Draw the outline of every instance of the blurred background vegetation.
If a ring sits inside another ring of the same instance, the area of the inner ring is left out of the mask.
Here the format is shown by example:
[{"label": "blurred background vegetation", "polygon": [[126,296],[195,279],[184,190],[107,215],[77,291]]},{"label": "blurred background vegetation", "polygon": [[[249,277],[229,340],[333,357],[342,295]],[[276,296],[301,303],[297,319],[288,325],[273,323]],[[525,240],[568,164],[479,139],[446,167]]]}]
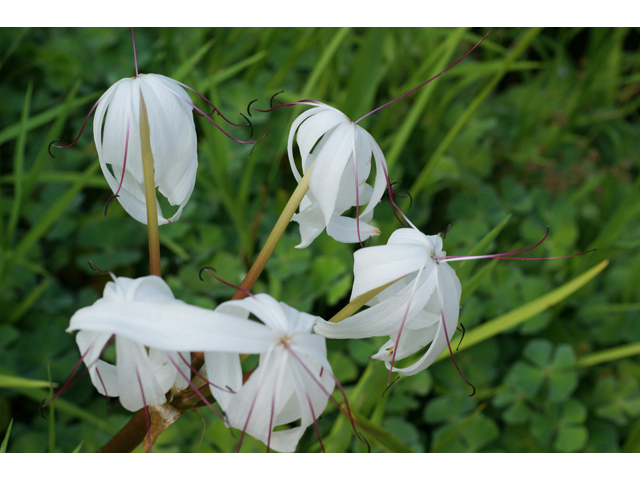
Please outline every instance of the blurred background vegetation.
[{"label": "blurred background vegetation", "polygon": [[[483,240],[481,254],[535,245],[550,225],[549,238],[531,256],[561,256],[595,248],[599,250],[577,258],[544,262],[480,261],[457,268],[464,288],[461,320],[468,332],[457,356],[458,365],[478,390],[474,398],[448,358],[415,376],[400,379],[383,398],[387,370],[368,359],[385,339],[328,341],[331,363],[358,414],[379,431],[372,440],[373,450],[551,452],[599,452],[640,451],[640,180],[638,176],[640,141],[640,30],[623,29],[497,29],[466,59],[427,87],[361,121],[385,151],[391,178],[414,197],[408,215],[427,235],[441,232],[454,220],[444,243],[448,254],[467,254]],[[128,29],[4,29],[0,29],[0,442],[12,421],[8,452],[97,451],[127,420],[131,414],[98,394],[85,376],[40,417],[38,404],[49,395],[49,378],[60,386],[80,357],[73,336],[64,332],[74,311],[99,299],[107,279],[88,269],[88,259],[119,276],[137,277],[148,274],[146,228],[128,217],[116,201],[103,216],[104,203],[112,194],[100,172],[90,127],[75,147],[46,154],[49,142],[60,137],[62,145],[73,141],[94,101],[114,82],[135,73]],[[252,98],[258,108],[267,108],[271,96],[282,89],[281,101],[311,98],[336,106],[354,119],[419,84],[460,58],[488,29],[235,29],[136,29],[139,72],[165,74],[200,90],[237,123]],[[286,138],[291,120],[304,109],[296,107],[267,114],[253,113],[254,137],[269,134],[249,158],[250,148],[233,143],[208,123],[197,117],[200,162],[195,191],[179,222],[161,228],[163,274],[178,299],[212,308],[234,292],[214,280],[199,281],[198,269],[211,264],[226,281],[239,284],[295,186],[286,155]],[[351,286],[353,245],[338,244],[323,233],[307,250],[292,249],[300,240],[297,224],[292,224],[253,291],[265,291],[299,309],[329,318],[347,302]],[[189,411],[161,435],[153,451],[233,451],[237,441],[210,412]],[[347,422],[330,406],[318,421],[327,451],[362,451]],[[398,225],[386,199],[376,209],[375,223],[383,232],[369,244],[383,244]],[[308,429],[297,451],[319,450],[313,429]],[[474,337],[473,328],[491,322],[505,332]],[[249,439],[242,451],[264,451],[264,444]],[[230,134],[247,140],[249,129],[231,127]],[[585,286],[562,290],[575,277]]]}]

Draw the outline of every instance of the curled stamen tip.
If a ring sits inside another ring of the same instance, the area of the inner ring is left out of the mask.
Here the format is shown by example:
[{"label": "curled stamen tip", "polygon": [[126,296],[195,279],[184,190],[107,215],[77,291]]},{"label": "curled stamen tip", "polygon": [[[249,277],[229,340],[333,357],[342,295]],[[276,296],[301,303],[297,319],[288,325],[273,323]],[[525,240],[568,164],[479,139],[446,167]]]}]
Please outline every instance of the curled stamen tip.
[{"label": "curled stamen tip", "polygon": [[250,101],[247,107],[247,112],[249,117],[251,117],[252,116],[250,111],[251,105],[257,101],[259,100],[257,98],[251,101]]},{"label": "curled stamen tip", "polygon": [[271,97],[270,102],[270,108],[273,109],[273,104],[272,104],[274,99],[276,99],[276,96],[284,92],[284,90],[281,90],[283,91],[278,92]]},{"label": "curled stamen tip", "polygon": [[104,215],[106,218],[107,214],[108,208],[113,201],[120,196],[117,194],[113,195],[107,200],[107,201],[105,205],[104,211]]},{"label": "curled stamen tip", "polygon": [[49,143],[48,147],[48,151],[49,155],[53,158],[57,158],[51,153],[51,147],[56,145],[54,145],[54,144],[59,141],[60,141],[60,139],[56,139]]},{"label": "curled stamen tip", "polygon": [[199,277],[201,281],[205,281],[204,280],[202,276],[203,271],[205,271],[209,272],[209,270],[213,270],[211,271],[216,272],[218,271],[214,268],[209,266],[205,266],[201,268],[199,272]]},{"label": "curled stamen tip", "polygon": [[252,137],[254,132],[252,123],[245,115],[240,112],[239,114],[247,121],[249,126],[250,126],[251,131],[250,134],[250,138]]},{"label": "curled stamen tip", "polygon": [[474,385],[473,387],[473,385],[469,383],[470,387],[471,386],[473,390],[472,394],[469,395],[469,397],[471,397],[475,395],[476,393],[476,389]]},{"label": "curled stamen tip", "polygon": [[44,409],[48,403],[46,398],[44,399],[43,399],[40,405],[39,409],[41,417],[46,420],[47,419],[44,414]]}]

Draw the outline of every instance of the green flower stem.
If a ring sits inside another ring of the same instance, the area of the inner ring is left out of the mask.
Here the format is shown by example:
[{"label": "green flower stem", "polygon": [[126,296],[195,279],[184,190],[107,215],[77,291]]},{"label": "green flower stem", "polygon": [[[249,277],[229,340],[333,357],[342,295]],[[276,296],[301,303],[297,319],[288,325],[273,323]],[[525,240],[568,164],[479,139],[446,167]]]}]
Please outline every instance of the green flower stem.
[{"label": "green flower stem", "polygon": [[233,295],[232,300],[244,299],[247,295],[242,290],[250,291],[265,267],[277,244],[291,220],[295,212],[308,190],[310,174],[312,165],[304,175],[297,186],[286,205],[272,230],[263,247],[240,286],[240,289]]},{"label": "green flower stem", "polygon": [[144,179],[147,214],[147,220],[149,244],[149,255],[150,271],[151,275],[161,276],[160,251],[157,205],[154,174],[154,161],[150,143],[150,132],[146,107],[142,94],[140,96],[140,127],[142,158]]}]

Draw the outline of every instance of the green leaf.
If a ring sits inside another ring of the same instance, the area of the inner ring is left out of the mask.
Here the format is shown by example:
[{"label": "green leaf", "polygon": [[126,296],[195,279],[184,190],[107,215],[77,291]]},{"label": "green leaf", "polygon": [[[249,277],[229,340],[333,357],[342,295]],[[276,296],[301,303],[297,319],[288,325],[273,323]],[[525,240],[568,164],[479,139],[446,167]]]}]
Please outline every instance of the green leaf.
[{"label": "green leaf", "polygon": [[8,427],[1,445],[0,446],[0,453],[6,453],[9,439],[12,427],[13,421],[13,417],[10,422]]}]

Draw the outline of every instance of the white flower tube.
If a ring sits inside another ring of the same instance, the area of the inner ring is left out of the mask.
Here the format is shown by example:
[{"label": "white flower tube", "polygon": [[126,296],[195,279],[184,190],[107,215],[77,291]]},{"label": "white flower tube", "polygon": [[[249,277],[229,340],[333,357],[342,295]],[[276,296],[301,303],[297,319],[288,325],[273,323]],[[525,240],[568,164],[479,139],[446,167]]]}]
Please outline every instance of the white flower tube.
[{"label": "white flower tube", "polygon": [[[386,163],[383,153],[371,135],[365,130],[352,122],[339,110],[321,103],[317,103],[294,120],[288,138],[288,156],[295,177],[298,182],[302,179],[294,160],[293,143],[295,137],[300,151],[303,175],[313,164],[309,184],[309,191],[300,207],[300,213],[292,218],[300,224],[302,242],[298,247],[306,247],[326,228],[329,235],[339,241],[348,243],[362,241],[381,232],[370,224],[374,208],[382,198],[386,185]],[[375,162],[376,170],[373,187],[366,183],[370,175],[372,154]],[[357,218],[342,217],[343,213],[353,206],[357,206]],[[361,208],[363,204],[367,204],[366,208]]]},{"label": "white flower tube", "polygon": [[102,170],[111,188],[125,210],[137,221],[146,224],[146,205],[141,150],[140,123],[140,96],[144,98],[148,116],[151,148],[154,160],[154,173],[155,185],[171,204],[179,206],[177,212],[168,219],[164,218],[158,204],[158,224],[166,224],[178,220],[194,189],[197,166],[197,144],[192,104],[188,94],[178,81],[156,74],[141,74],[136,77],[121,79],[109,88],[98,101],[93,127],[95,142]]}]

